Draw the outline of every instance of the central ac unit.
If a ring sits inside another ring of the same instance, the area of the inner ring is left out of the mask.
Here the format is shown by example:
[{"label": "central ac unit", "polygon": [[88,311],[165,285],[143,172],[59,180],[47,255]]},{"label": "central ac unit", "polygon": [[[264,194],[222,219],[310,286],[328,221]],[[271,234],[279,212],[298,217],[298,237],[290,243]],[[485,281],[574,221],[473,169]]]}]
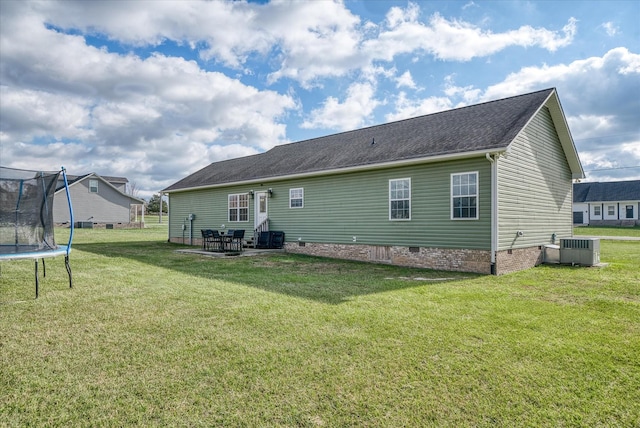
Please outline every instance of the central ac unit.
[{"label": "central ac unit", "polygon": [[567,239],[560,239],[560,263],[565,264],[575,264],[587,266],[593,266],[600,263],[600,238],[569,238]]}]

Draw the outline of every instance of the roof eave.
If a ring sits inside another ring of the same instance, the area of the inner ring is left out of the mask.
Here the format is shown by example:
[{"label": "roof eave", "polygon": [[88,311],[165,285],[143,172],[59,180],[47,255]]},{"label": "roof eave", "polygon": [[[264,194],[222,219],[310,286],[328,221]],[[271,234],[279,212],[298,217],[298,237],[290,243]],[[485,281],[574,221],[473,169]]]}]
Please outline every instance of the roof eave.
[{"label": "roof eave", "polygon": [[[109,186],[114,190],[121,194],[130,198],[129,199],[138,203],[133,205],[140,205],[140,204],[144,205],[146,202],[142,199],[128,194],[123,192],[108,181],[94,172],[87,174],[81,178],[68,185],[70,187],[91,177],[94,177],[99,179],[104,183]],[[65,187],[61,187],[61,188],[55,191],[54,194],[63,191]]]},{"label": "roof eave", "polygon": [[393,161],[379,163],[367,165],[363,165],[302,173],[277,176],[260,177],[255,179],[189,187],[177,189],[163,189],[161,192],[167,194],[227,187],[260,183],[267,181],[279,181],[329,175],[362,171],[382,169],[443,161],[464,159],[478,157],[484,157],[487,153],[492,154],[501,153],[506,151],[508,147],[503,147],[458,153],[454,153],[424,157]]}]

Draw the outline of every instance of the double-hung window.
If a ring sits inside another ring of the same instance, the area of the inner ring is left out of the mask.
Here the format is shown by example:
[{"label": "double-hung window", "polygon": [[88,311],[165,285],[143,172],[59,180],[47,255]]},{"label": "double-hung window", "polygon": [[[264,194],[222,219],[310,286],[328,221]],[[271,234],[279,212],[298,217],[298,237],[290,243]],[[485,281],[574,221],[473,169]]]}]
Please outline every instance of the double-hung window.
[{"label": "double-hung window", "polygon": [[389,220],[397,221],[400,220],[411,220],[411,178],[404,178],[402,179],[395,179],[389,180]]},{"label": "double-hung window", "polygon": [[304,204],[304,189],[302,188],[293,188],[288,191],[290,192],[289,199],[289,204],[290,208],[303,208]]},{"label": "double-hung window", "polygon": [[452,208],[451,219],[478,219],[478,172],[468,172],[466,173],[459,173],[451,174],[451,206]]},{"label": "double-hung window", "polygon": [[98,193],[98,180],[89,180],[89,191],[92,193]]},{"label": "double-hung window", "polygon": [[244,222],[248,221],[249,199],[248,194],[229,194],[228,197],[228,221],[233,222]]}]

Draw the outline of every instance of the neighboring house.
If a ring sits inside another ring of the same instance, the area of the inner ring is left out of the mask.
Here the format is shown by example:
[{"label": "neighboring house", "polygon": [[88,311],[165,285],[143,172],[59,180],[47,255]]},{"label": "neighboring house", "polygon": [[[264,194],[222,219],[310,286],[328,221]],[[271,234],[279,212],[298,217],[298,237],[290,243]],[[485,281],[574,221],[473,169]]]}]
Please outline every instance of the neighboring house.
[{"label": "neighboring house", "polygon": [[[144,205],[144,200],[132,196],[125,193],[128,180],[122,177],[116,177],[100,176],[94,172],[79,176],[67,175],[72,203],[75,222],[90,222],[96,224],[128,225],[131,221],[132,207]],[[63,183],[59,181],[54,200],[54,222],[59,223],[69,223],[69,215]]]},{"label": "neighboring house", "polygon": [[582,178],[584,174],[555,89],[547,90],[275,147],[265,153],[213,163],[162,190],[170,196],[169,241],[199,243],[200,229],[246,229],[248,233],[266,228],[285,232],[285,250],[291,252],[438,269],[501,274],[541,264],[544,245],[572,235],[572,179]]},{"label": "neighboring house", "polygon": [[577,225],[594,225],[627,226],[640,225],[640,180],[631,181],[575,183],[573,189],[573,222]]}]

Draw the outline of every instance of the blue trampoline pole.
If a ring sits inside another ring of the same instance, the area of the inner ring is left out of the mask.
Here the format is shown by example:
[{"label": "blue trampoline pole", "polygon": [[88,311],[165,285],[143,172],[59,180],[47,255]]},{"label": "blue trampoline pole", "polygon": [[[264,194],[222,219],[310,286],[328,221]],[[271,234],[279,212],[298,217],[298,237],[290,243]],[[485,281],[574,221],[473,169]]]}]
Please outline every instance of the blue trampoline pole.
[{"label": "blue trampoline pole", "polygon": [[69,278],[69,283],[71,289],[72,287],[72,274],[71,269],[69,263],[69,255],[73,239],[74,231],[74,218],[71,199],[69,187],[67,178],[66,174],[66,170],[63,165],[61,169],[66,192],[69,211],[70,225],[70,231],[65,258],[65,266],[67,270]]}]

